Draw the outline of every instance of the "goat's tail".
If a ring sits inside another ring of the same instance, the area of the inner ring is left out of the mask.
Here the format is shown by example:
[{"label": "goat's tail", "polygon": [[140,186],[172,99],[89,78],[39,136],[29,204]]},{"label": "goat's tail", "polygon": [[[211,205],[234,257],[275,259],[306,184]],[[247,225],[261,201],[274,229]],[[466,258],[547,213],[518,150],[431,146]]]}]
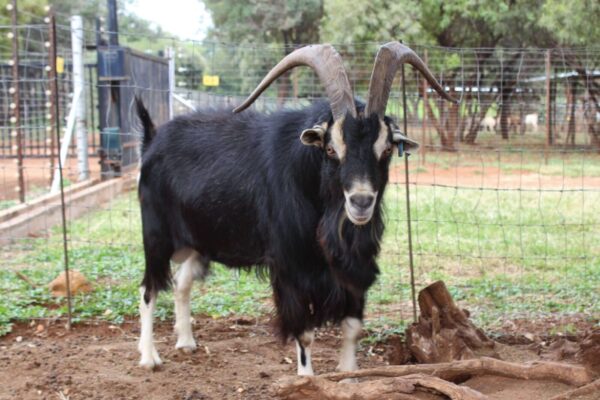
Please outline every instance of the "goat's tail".
[{"label": "goat's tail", "polygon": [[149,114],[140,97],[135,96],[135,100],[137,109],[137,113],[143,127],[142,153],[146,151],[150,143],[156,134],[156,129],[151,119]]}]

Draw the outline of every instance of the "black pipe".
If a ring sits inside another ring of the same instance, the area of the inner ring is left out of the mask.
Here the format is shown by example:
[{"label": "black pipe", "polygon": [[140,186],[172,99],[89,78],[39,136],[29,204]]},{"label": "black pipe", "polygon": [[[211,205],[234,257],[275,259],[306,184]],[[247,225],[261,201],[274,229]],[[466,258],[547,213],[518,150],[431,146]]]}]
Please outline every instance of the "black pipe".
[{"label": "black pipe", "polygon": [[116,0],[107,0],[108,12],[108,37],[110,46],[119,46],[118,37],[118,31],[117,8],[117,4]]}]

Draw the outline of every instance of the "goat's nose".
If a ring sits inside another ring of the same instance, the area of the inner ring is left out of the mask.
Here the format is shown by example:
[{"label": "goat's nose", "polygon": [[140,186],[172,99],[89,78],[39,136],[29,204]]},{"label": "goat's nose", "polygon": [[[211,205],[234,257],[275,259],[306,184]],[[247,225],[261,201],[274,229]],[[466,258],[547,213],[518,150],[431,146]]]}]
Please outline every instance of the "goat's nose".
[{"label": "goat's nose", "polygon": [[358,208],[363,209],[367,209],[372,205],[375,198],[373,195],[367,194],[355,194],[350,197],[350,201],[352,205]]}]

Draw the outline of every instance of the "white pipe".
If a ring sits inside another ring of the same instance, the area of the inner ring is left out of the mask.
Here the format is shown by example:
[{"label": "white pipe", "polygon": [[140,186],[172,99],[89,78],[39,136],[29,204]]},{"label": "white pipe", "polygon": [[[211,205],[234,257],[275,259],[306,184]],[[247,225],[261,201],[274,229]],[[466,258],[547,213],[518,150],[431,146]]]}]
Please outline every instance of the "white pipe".
[{"label": "white pipe", "polygon": [[[78,166],[78,181],[89,179],[88,146],[86,112],[86,99],[83,94],[75,104],[72,104],[76,114],[75,122]],[[71,16],[71,23],[72,56],[73,64],[73,84],[74,92],[84,91],[85,80],[84,71],[83,47],[84,39],[82,16]]]},{"label": "white pipe", "polygon": [[[65,168],[65,164],[69,147],[71,142],[73,130],[75,124],[76,114],[76,105],[82,93],[81,87],[78,91],[74,92],[74,94],[70,110],[67,121],[67,125],[65,131],[61,144],[60,154],[59,155],[61,164],[63,167],[63,171]],[[52,194],[58,193],[60,186],[60,172],[57,166],[55,170],[50,192]]]},{"label": "white pipe", "polygon": [[173,99],[177,100],[178,101],[185,106],[193,111],[195,111],[197,110],[195,106],[188,100],[187,100],[180,96],[174,93],[172,95]]}]

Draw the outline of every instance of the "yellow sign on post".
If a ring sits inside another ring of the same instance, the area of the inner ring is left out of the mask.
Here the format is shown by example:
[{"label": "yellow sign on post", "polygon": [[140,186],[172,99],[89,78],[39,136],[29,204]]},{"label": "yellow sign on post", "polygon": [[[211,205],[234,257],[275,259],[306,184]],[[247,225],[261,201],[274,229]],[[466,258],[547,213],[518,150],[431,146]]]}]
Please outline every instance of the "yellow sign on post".
[{"label": "yellow sign on post", "polygon": [[60,74],[64,73],[64,58],[60,57],[56,57],[56,71],[59,75]]},{"label": "yellow sign on post", "polygon": [[218,75],[203,75],[203,85],[206,86],[219,86],[220,81]]}]

